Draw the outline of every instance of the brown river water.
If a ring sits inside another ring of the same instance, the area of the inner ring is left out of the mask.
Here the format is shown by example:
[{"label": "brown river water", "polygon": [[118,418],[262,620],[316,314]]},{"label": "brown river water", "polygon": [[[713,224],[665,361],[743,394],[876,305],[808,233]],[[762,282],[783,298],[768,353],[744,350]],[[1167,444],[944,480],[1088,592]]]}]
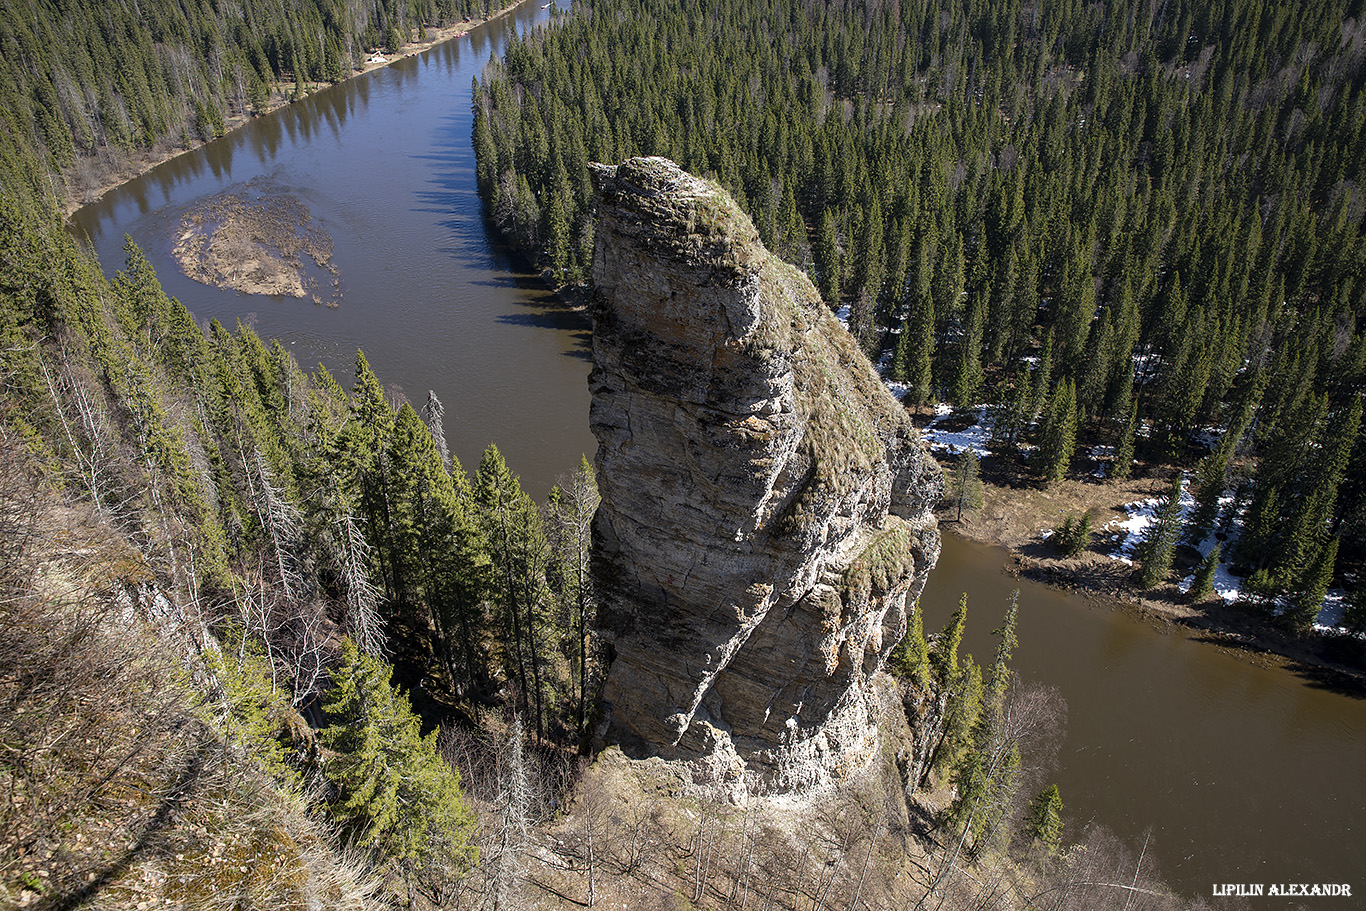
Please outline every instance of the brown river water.
[{"label": "brown river water", "polygon": [[[200,321],[249,322],[267,339],[280,339],[307,369],[321,362],[349,386],[357,347],[362,347],[381,379],[419,406],[431,388],[443,400],[450,448],[470,470],[493,440],[536,498],[595,447],[587,425],[588,321],[565,309],[488,235],[475,191],[470,98],[472,80],[512,33],[545,24],[550,13],[529,2],[512,14],[431,50],[318,93],[200,149],[172,160],[73,215],[72,229],[89,240],[109,273],[121,266],[125,233],[145,250],[168,292],[183,301]],[[1328,690],[1285,670],[1267,669],[1069,594],[1005,575],[1005,552],[948,537],[923,599],[927,632],[943,625],[962,591],[969,593],[968,651],[987,664],[1009,591],[1021,587],[1017,669],[1024,678],[1058,687],[1068,704],[1068,726],[1054,772],[1073,832],[1092,820],[1113,828],[1136,853],[1151,828],[1148,858],[1175,887],[1218,905],[1213,883],[1350,882],[1356,895],[1366,890],[1366,701]],[[299,198],[332,241],[341,297],[335,310],[306,300],[216,290],[182,276],[171,253],[181,216],[196,203],[223,192],[267,193]],[[1302,899],[1312,907],[1366,907],[1366,898]],[[1254,899],[1255,908],[1292,907],[1294,900]]]}]

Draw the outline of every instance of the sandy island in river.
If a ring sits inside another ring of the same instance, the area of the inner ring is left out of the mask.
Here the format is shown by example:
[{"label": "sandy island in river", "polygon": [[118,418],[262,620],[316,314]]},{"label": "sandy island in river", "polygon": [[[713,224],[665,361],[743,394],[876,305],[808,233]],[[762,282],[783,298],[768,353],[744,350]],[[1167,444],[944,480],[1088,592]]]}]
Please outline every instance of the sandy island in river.
[{"label": "sandy island in river", "polygon": [[[243,293],[312,298],[316,302],[338,307],[341,295],[336,266],[332,262],[332,238],[313,223],[311,213],[299,199],[279,193],[249,194],[243,191],[233,191],[195,202],[182,217],[174,235],[173,254],[185,276],[202,283]],[[108,168],[101,177],[94,161],[85,162],[86,169],[78,178],[88,188],[68,195],[67,214],[164,162],[203,144],[145,150],[119,162],[105,162]],[[427,40],[412,43],[395,53],[369,55],[354,75],[359,75],[421,52],[466,33],[487,20],[467,21],[429,31]],[[330,276],[331,293],[321,294],[304,256],[322,273]],[[245,123],[250,117],[238,115],[229,118],[228,133]],[[283,92],[276,92],[270,111],[287,104]],[[498,18],[521,6],[520,2],[505,7],[489,18]],[[317,84],[308,86],[310,93],[326,86]]]},{"label": "sandy island in river", "polygon": [[[297,197],[273,191],[256,192],[250,183],[246,188],[225,192],[195,201],[180,219],[172,252],[184,275],[205,284],[246,293],[278,296],[307,297],[332,307],[339,305],[340,289],[336,267],[332,261],[333,244],[331,236],[315,224],[307,207]],[[324,275],[330,276],[331,293],[322,297],[305,257]]]}]

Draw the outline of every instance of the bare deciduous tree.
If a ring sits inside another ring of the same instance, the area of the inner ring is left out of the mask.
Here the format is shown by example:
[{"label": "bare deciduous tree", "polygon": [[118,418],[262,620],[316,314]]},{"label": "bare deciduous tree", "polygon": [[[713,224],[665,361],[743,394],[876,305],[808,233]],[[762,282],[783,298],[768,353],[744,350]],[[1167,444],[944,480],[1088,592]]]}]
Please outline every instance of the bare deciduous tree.
[{"label": "bare deciduous tree", "polygon": [[1022,747],[1030,743],[1040,743],[1057,738],[1049,736],[1058,730],[1064,717],[1065,705],[1056,688],[1035,684],[1023,684],[1014,676],[1002,705],[1000,721],[991,729],[989,739],[977,748],[985,751],[979,760],[987,780],[1004,784],[990,789],[983,799],[972,804],[955,828],[952,847],[943,859],[933,882],[916,907],[921,909],[932,897],[939,896],[934,908],[943,908],[948,892],[946,885],[959,869],[958,862],[969,840],[975,836],[980,841],[989,840],[1009,818],[1009,811],[1017,796],[1019,777],[1002,774],[1010,763],[1017,761]]},{"label": "bare deciduous tree", "polygon": [[520,717],[513,716],[505,752],[499,758],[499,792],[497,800],[498,816],[494,831],[488,840],[484,863],[489,882],[483,906],[491,911],[501,911],[514,907],[514,892],[522,878],[524,850],[528,841],[532,822],[531,814],[534,801],[533,786],[525,753]]},{"label": "bare deciduous tree", "polygon": [[[68,365],[64,365],[58,377],[42,356],[37,358],[54,405],[54,411],[63,429],[83,485],[89,491],[96,510],[105,511],[112,505],[112,469],[111,434],[106,413],[92,398]],[[79,423],[71,420],[67,412],[68,401],[74,406]]]},{"label": "bare deciduous tree", "polygon": [[659,801],[654,799],[647,801],[632,801],[626,811],[628,815],[623,819],[622,844],[618,857],[620,870],[623,875],[632,875],[640,868],[645,859],[657,850],[662,845],[660,816],[662,811]]},{"label": "bare deciduous tree", "polygon": [[693,880],[692,903],[701,901],[712,871],[712,865],[718,837],[723,831],[726,825],[721,798],[709,789],[705,789],[695,807],[697,827],[690,843],[690,852],[693,856]]},{"label": "bare deciduous tree", "polygon": [[[1158,877],[1148,854],[1150,832],[1137,857],[1108,829],[1093,825],[1086,829],[1078,842],[1063,851],[1059,863],[1038,890],[1025,897],[1030,906],[1046,911],[1091,911],[1095,909],[1123,909],[1127,911],[1172,911],[1187,907],[1187,903],[1173,893]],[[1220,907],[1236,909],[1248,908],[1248,903],[1221,899]]]},{"label": "bare deciduous tree", "polygon": [[578,725],[581,732],[586,726],[591,676],[590,663],[590,640],[595,603],[590,571],[592,524],[600,499],[592,466],[584,457],[575,473],[560,478],[548,505],[547,531],[554,558],[561,577],[559,587],[568,607],[567,621],[578,653],[570,658],[578,678]]},{"label": "bare deciduous tree", "polygon": [[429,390],[428,398],[421,411],[421,416],[428,428],[443,464],[449,469],[450,465],[450,455],[444,430],[444,407],[433,390]]},{"label": "bare deciduous tree", "polygon": [[278,582],[287,598],[299,598],[303,593],[303,577],[298,556],[300,544],[302,520],[298,511],[275,483],[269,466],[258,448],[254,450],[252,460],[244,460],[249,492],[258,518],[267,536]]},{"label": "bare deciduous tree", "polygon": [[345,625],[348,634],[362,651],[373,656],[382,656],[385,650],[385,634],[378,615],[379,591],[369,576],[370,548],[360,524],[351,511],[339,510],[332,522],[334,543],[333,555],[336,571],[341,582],[346,609]]},{"label": "bare deciduous tree", "polygon": [[271,685],[276,689],[287,685],[291,693],[291,704],[297,707],[305,704],[317,691],[326,674],[332,654],[328,646],[327,620],[321,603],[292,598],[267,569],[274,570],[274,562],[265,567],[256,562],[239,567],[234,601],[238,620],[244,634],[239,644],[239,662],[249,642],[256,642],[262,649],[272,671]]}]

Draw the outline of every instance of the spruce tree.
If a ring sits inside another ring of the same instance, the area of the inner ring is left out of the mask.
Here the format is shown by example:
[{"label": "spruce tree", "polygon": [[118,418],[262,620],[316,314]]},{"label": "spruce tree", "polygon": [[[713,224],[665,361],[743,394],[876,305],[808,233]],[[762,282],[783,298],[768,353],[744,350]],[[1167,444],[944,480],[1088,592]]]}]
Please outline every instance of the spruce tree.
[{"label": "spruce tree", "polygon": [[499,173],[499,162],[497,148],[486,112],[480,107],[476,107],[474,114],[473,141],[476,157],[476,178],[481,198],[488,204],[492,197]]},{"label": "spruce tree", "polygon": [[388,447],[394,424],[394,415],[381,386],[363,353],[357,351],[356,382],[351,393],[351,418],[338,441],[343,463],[343,471],[347,474],[366,527],[366,538],[373,550],[377,563],[377,576],[390,597],[396,597],[403,584],[401,570],[395,563],[390,540],[391,534]]},{"label": "spruce tree", "polygon": [[1069,542],[1068,556],[1074,557],[1078,556],[1086,550],[1090,543],[1092,527],[1091,511],[1087,511],[1082,514],[1080,519],[1074,527],[1073,536],[1073,541]]},{"label": "spruce tree", "polygon": [[1026,831],[1029,838],[1039,844],[1046,856],[1052,857],[1060,847],[1063,824],[1062,817],[1062,804],[1057,784],[1052,784],[1043,790],[1032,802],[1028,813]]},{"label": "spruce tree", "polygon": [[470,483],[459,461],[452,456],[450,475],[455,496],[451,506],[449,528],[452,561],[446,568],[447,598],[442,604],[442,629],[456,638],[455,642],[447,642],[448,653],[458,647],[460,665],[467,685],[471,687],[489,676],[481,643],[485,640],[487,625],[485,606],[493,589],[494,570],[489,545]]},{"label": "spruce tree", "polygon": [[997,390],[1002,399],[991,409],[989,449],[998,457],[1006,454],[1017,455],[1018,440],[1027,427],[1028,419],[1027,411],[1031,397],[1028,370],[1020,369],[1010,383],[998,385]]},{"label": "spruce tree", "polygon": [[544,211],[545,224],[542,229],[542,235],[546,240],[546,255],[548,259],[552,284],[557,286],[568,281],[572,264],[572,254],[571,231],[562,191],[552,188],[549,192],[549,202]]},{"label": "spruce tree", "polygon": [[1003,730],[1005,706],[1011,675],[1009,660],[1017,643],[1018,593],[1017,589],[1012,595],[1002,626],[995,631],[998,641],[994,659],[984,681],[980,710],[971,730],[969,744],[953,774],[958,793],[950,809],[950,817],[965,828],[964,836],[970,835],[975,840],[995,828],[1005,811],[1016,784],[1019,766],[1018,744],[1012,743]]},{"label": "spruce tree", "polygon": [[1015,589],[1010,595],[1007,611],[999,628],[992,633],[999,639],[987,681],[987,688],[984,694],[984,698],[993,711],[999,711],[1003,707],[1010,678],[1009,661],[1018,642],[1017,627],[1019,604],[1019,590]]},{"label": "spruce tree", "polygon": [[1131,473],[1134,459],[1138,422],[1138,403],[1136,399],[1130,402],[1128,419],[1121,431],[1116,447],[1111,476],[1117,480],[1123,480],[1129,478]]},{"label": "spruce tree", "polygon": [[[404,602],[429,604],[440,599],[440,585],[436,577],[436,568],[443,558],[444,544],[448,537],[443,530],[446,519],[445,510],[453,496],[450,480],[430,432],[410,404],[404,403],[400,409],[390,438],[387,456],[391,479],[388,492],[392,561],[408,570],[402,574],[407,588],[395,594]],[[412,628],[424,628],[426,619],[413,617]]]},{"label": "spruce tree", "polygon": [[431,432],[406,402],[399,411],[389,450],[393,560],[405,568],[405,588],[400,594],[407,623],[415,629],[435,628],[437,655],[443,660],[457,693],[469,693],[487,674],[478,644],[484,626],[481,605],[489,590],[489,558],[485,537],[480,533],[469,486],[458,460],[452,462],[454,474],[448,473]]},{"label": "spruce tree", "polygon": [[1091,520],[1090,511],[1081,514],[1080,519],[1069,515],[1054,534],[1054,541],[1060,553],[1066,557],[1075,557],[1083,553],[1089,544],[1091,531]]},{"label": "spruce tree", "polygon": [[812,252],[818,277],[818,287],[825,302],[833,309],[838,309],[841,297],[841,255],[836,222],[833,212],[827,209],[822,215]]},{"label": "spruce tree", "polygon": [[1030,420],[1046,415],[1050,394],[1056,394],[1056,387],[1054,383],[1054,333],[1050,331],[1045,339],[1043,348],[1037,365],[1034,369],[1030,385],[1032,396],[1029,411]]},{"label": "spruce tree", "polygon": [[986,309],[982,296],[978,295],[974,299],[969,309],[965,330],[959,344],[959,356],[950,398],[957,407],[967,407],[977,404],[985,378],[980,355]]},{"label": "spruce tree", "polygon": [[1114,331],[1112,311],[1107,309],[1106,315],[1092,326],[1093,338],[1098,331],[1099,336],[1090,347],[1090,351],[1078,390],[1079,409],[1084,413],[1093,417],[1101,412],[1110,374],[1114,368]]},{"label": "spruce tree", "polygon": [[1151,589],[1164,581],[1172,566],[1181,528],[1180,503],[1183,486],[1183,477],[1178,471],[1166,495],[1157,504],[1155,515],[1135,553],[1135,557],[1139,565],[1135,578],[1141,589]]},{"label": "spruce tree", "polygon": [[1332,517],[1332,490],[1318,485],[1289,505],[1288,516],[1283,517],[1274,542],[1274,552],[1269,556],[1268,569],[1280,588],[1295,589],[1321,549]]},{"label": "spruce tree", "polygon": [[1183,532],[1183,542],[1197,548],[1208,536],[1212,530],[1219,511],[1219,500],[1224,491],[1227,458],[1222,447],[1202,460],[1198,469],[1194,495],[1195,505]]},{"label": "spruce tree", "polygon": [[902,320],[887,378],[896,383],[907,383],[909,378],[912,344],[912,337],[910,319]]},{"label": "spruce tree", "polygon": [[486,449],[475,477],[473,492],[491,562],[491,580],[502,641],[512,646],[508,671],[516,675],[522,707],[535,711],[537,734],[544,734],[546,690],[545,610],[547,598],[546,570],[550,556],[539,512],[508,467],[495,444]]},{"label": "spruce tree", "polygon": [[1264,569],[1270,557],[1269,546],[1279,532],[1279,517],[1281,496],[1279,487],[1259,484],[1253,488],[1252,502],[1247,510],[1235,549],[1236,563],[1255,572]]},{"label": "spruce tree", "polygon": [[782,235],[779,250],[785,260],[798,265],[804,265],[810,256],[810,248],[806,227],[801,217],[793,190],[793,180],[784,181],[784,186],[780,214]]},{"label": "spruce tree", "polygon": [[341,665],[332,673],[332,687],[322,705],[331,723],[318,735],[333,753],[323,770],[337,790],[329,810],[351,841],[406,866],[421,867],[438,854],[447,859],[472,861],[475,852],[470,840],[476,820],[464,801],[459,776],[437,753],[435,731],[425,737],[406,697],[396,692],[390,683],[391,669],[379,660],[361,653],[350,640],[344,641]]},{"label": "spruce tree", "polygon": [[948,689],[944,713],[944,724],[941,742],[931,758],[930,769],[939,774],[948,774],[958,767],[971,742],[971,733],[980,715],[984,693],[984,685],[981,668],[970,655],[965,653]]},{"label": "spruce tree", "polygon": [[1045,485],[1062,480],[1066,474],[1076,445],[1077,419],[1074,385],[1070,379],[1066,378],[1059,381],[1049,401],[1041,426],[1038,472]]},{"label": "spruce tree", "polygon": [[889,666],[893,674],[908,685],[913,692],[922,696],[928,694],[931,683],[931,673],[928,647],[923,630],[923,613],[918,601],[911,606],[907,633],[893,650],[890,657]]},{"label": "spruce tree", "polygon": [[1197,567],[1189,594],[1192,601],[1197,601],[1201,600],[1213,591],[1213,580],[1218,567],[1221,553],[1221,545],[1216,543],[1204,557]]},{"label": "spruce tree", "polygon": [[952,683],[959,669],[958,658],[958,650],[961,643],[965,626],[968,600],[967,594],[963,593],[957,606],[949,621],[944,628],[934,639],[929,652],[930,667],[936,684],[945,688]]},{"label": "spruce tree", "polygon": [[906,397],[907,401],[917,407],[922,406],[933,399],[933,362],[935,347],[935,314],[932,300],[927,296],[921,302],[915,314],[910,341],[906,382],[909,388]]},{"label": "spruce tree", "polygon": [[1331,584],[1339,547],[1339,538],[1335,536],[1323,543],[1295,580],[1288,606],[1283,615],[1286,624],[1296,635],[1305,636],[1313,631],[1315,623]]},{"label": "spruce tree", "polygon": [[980,475],[980,467],[979,460],[974,449],[968,445],[961,451],[956,459],[952,477],[952,491],[954,502],[957,508],[957,521],[961,522],[964,510],[974,511],[981,508],[984,502],[984,490]]},{"label": "spruce tree", "polygon": [[283,784],[298,786],[299,772],[290,762],[285,747],[277,736],[286,714],[291,707],[286,691],[275,686],[276,670],[258,642],[247,638],[241,628],[229,627],[220,648],[205,652],[206,663],[228,709],[224,716],[223,727],[235,741],[245,747],[266,772]]},{"label": "spruce tree", "polygon": [[854,298],[850,316],[850,330],[866,353],[876,358],[881,332],[876,322],[878,303],[885,270],[884,237],[885,226],[880,205],[874,197],[866,215],[861,222],[853,251],[849,293]]}]

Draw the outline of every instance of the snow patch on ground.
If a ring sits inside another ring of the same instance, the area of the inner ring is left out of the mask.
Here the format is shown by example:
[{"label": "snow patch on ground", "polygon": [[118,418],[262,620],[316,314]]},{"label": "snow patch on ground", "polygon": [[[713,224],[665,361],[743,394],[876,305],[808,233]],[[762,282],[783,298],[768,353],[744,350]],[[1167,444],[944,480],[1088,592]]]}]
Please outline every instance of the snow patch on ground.
[{"label": "snow patch on ground", "polygon": [[1343,632],[1342,621],[1343,615],[1347,608],[1347,591],[1339,589],[1329,590],[1315,623],[1315,629],[1321,632]]},{"label": "snow patch on ground", "polygon": [[[1213,592],[1226,602],[1231,603],[1238,599],[1240,592],[1241,579],[1230,572],[1226,564],[1221,562],[1216,569],[1213,581]],[[1189,591],[1194,582],[1194,573],[1187,576],[1178,583],[1178,589],[1184,593]]]},{"label": "snow patch on ground", "polygon": [[1135,373],[1135,381],[1141,380],[1145,373],[1150,372],[1154,367],[1162,365],[1162,360],[1160,356],[1155,354],[1136,354],[1132,357]]},{"label": "snow patch on ground", "polygon": [[1098,463],[1091,476],[1103,479],[1109,475],[1115,454],[1115,447],[1108,445],[1097,445],[1092,447],[1087,454],[1090,459]]},{"label": "snow patch on ground", "polygon": [[[1124,505],[1128,518],[1109,523],[1102,529],[1125,533],[1116,551],[1111,557],[1128,565],[1133,565],[1137,548],[1149,527],[1153,524],[1160,500],[1155,497]],[[1320,632],[1343,632],[1341,621],[1346,605],[1346,592],[1335,589],[1328,593],[1314,626]],[[1227,564],[1221,561],[1215,572],[1213,583],[1214,593],[1228,604],[1239,600],[1243,579],[1230,571]],[[1181,500],[1181,520],[1184,525],[1196,506],[1189,484],[1183,484]],[[1195,548],[1206,557],[1218,541],[1213,533]],[[1177,588],[1182,592],[1188,592],[1194,582],[1194,573],[1179,581]],[[1226,494],[1220,498],[1221,511],[1232,504],[1232,496]],[[1235,534],[1220,553],[1226,553],[1236,538]],[[1241,522],[1235,522],[1235,529],[1241,529]]]},{"label": "snow patch on ground", "polygon": [[875,367],[878,373],[883,379],[883,383],[895,398],[899,401],[903,401],[909,389],[909,384],[897,382],[888,378],[895,352],[889,349],[882,353]]},{"label": "snow patch on ground", "polygon": [[1191,441],[1209,451],[1213,451],[1222,439],[1222,431],[1218,428],[1205,427],[1191,437]]},{"label": "snow patch on ground", "polygon": [[[1124,531],[1124,536],[1121,540],[1114,558],[1130,565],[1134,562],[1136,549],[1141,542],[1148,529],[1155,521],[1157,510],[1160,504],[1160,498],[1151,498],[1123,505],[1128,518],[1107,523],[1102,530]],[[1194,507],[1194,499],[1189,490],[1183,474],[1183,484],[1181,496],[1181,520],[1184,524]]]},{"label": "snow patch on ground", "polygon": [[[960,430],[948,430],[943,425],[960,412],[943,402],[934,405],[935,417],[920,433],[933,452],[955,455],[970,447],[980,459],[992,455],[987,447],[990,436],[985,407],[964,410],[964,414],[971,412],[975,420],[972,425]],[[1136,550],[1148,528],[1154,521],[1159,499],[1153,498],[1124,505],[1128,518],[1109,523],[1099,530],[1124,533],[1111,558],[1133,566]],[[1332,590],[1328,594],[1314,626],[1321,631],[1342,631],[1341,619],[1346,606],[1346,593],[1341,590]],[[1229,571],[1227,564],[1222,561],[1216,569],[1213,584],[1214,592],[1227,603],[1238,601],[1243,580]],[[888,389],[900,402],[910,388],[905,384],[885,379],[894,352],[889,350],[882,353],[876,368]],[[1095,476],[1104,478],[1114,454],[1113,446],[1094,446],[1087,455],[1100,463]],[[1180,507],[1182,525],[1187,522],[1195,506],[1190,484],[1184,473]],[[1197,442],[1212,449],[1218,442],[1218,433],[1207,428],[1194,437]],[[1134,357],[1135,373],[1140,373],[1158,359],[1153,355],[1138,355]],[[1211,534],[1196,547],[1206,557],[1218,540]],[[847,329],[851,308],[845,304],[834,314]],[[1194,581],[1193,573],[1177,583],[1181,592],[1188,592]],[[1232,497],[1226,494],[1219,499],[1221,512],[1231,504]],[[1138,428],[1137,435],[1146,439],[1151,429],[1144,424]],[[1027,461],[1033,446],[1021,445],[1021,457]],[[1235,520],[1230,546],[1241,529],[1241,520]],[[1023,357],[1022,361],[1032,366],[1038,365],[1038,357]],[[1042,532],[1043,541],[1052,536],[1054,529]]]},{"label": "snow patch on ground", "polygon": [[[984,421],[984,408],[979,408],[956,411],[949,405],[941,403],[935,406],[936,417],[921,431],[921,435],[929,444],[932,451],[955,455],[966,449],[972,449],[980,459],[991,453],[987,448],[990,432]],[[961,415],[972,414],[975,424],[960,430],[948,430],[943,425],[957,416],[960,420],[952,421],[956,425],[962,421]]]}]

